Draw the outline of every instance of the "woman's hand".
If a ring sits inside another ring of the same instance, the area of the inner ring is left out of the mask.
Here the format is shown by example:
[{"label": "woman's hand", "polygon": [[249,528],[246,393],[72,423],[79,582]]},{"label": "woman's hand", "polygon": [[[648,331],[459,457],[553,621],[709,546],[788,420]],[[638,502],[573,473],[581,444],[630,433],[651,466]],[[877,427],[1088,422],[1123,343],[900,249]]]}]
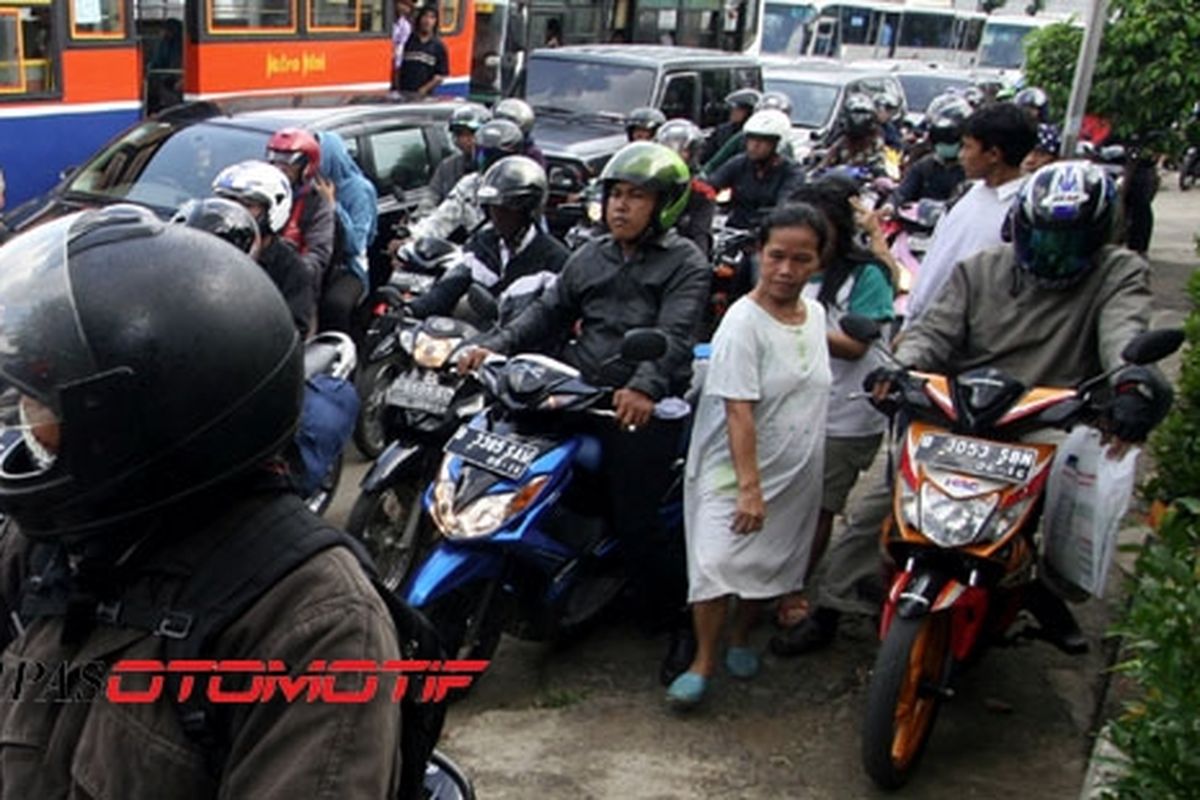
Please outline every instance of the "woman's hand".
[{"label": "woman's hand", "polygon": [[331,180],[319,175],[314,178],[313,183],[319,194],[323,197],[333,206],[336,202],[336,191],[335,186]]},{"label": "woman's hand", "polygon": [[745,535],[761,530],[765,519],[765,505],[760,486],[755,485],[747,487],[740,487],[738,491],[736,510],[731,530],[736,534]]}]

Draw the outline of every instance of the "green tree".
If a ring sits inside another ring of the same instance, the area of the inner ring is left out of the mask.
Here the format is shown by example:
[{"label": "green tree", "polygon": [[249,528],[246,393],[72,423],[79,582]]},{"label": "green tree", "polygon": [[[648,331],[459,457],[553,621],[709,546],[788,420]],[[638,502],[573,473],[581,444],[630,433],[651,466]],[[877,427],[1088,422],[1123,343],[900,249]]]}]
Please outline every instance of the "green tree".
[{"label": "green tree", "polygon": [[[1200,95],[1200,70],[1195,69],[1196,45],[1200,40],[1200,4],[1195,0],[1112,0],[1101,46],[1087,111],[1111,119],[1117,136],[1123,138],[1157,131],[1168,132],[1172,124],[1181,120]],[[1044,87],[1050,96],[1056,116],[1064,116],[1082,32],[1065,23],[1048,26],[1029,35],[1026,68],[1026,84]]]}]

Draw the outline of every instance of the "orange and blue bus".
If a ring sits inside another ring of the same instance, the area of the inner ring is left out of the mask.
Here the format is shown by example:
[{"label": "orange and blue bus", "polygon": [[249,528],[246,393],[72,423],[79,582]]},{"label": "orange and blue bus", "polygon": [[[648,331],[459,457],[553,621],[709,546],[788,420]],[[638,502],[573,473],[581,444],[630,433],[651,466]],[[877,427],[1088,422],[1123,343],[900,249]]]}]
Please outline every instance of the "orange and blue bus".
[{"label": "orange and blue bus", "polygon": [[[6,174],[10,207],[48,189],[68,170],[144,115],[184,100],[203,100],[234,95],[294,93],[313,90],[386,91],[391,83],[393,0],[0,0],[0,167]],[[441,37],[448,50],[450,74],[438,93],[496,96],[510,81],[522,58],[517,46],[526,27],[523,8],[506,0],[438,0]]]}]

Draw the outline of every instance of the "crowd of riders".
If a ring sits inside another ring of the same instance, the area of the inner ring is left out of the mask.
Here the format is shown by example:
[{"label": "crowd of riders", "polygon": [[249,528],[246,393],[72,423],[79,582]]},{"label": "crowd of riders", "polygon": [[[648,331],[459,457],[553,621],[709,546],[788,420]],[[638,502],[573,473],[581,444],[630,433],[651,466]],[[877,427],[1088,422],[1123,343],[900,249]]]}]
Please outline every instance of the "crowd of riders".
[{"label": "crowd of riders", "polygon": [[[879,610],[879,528],[892,507],[883,468],[885,423],[863,394],[883,400],[906,368],[954,373],[991,365],[1032,386],[1068,386],[1110,371],[1109,397],[1100,423],[1115,449],[1143,441],[1171,403],[1171,389],[1153,368],[1122,368],[1121,349],[1150,323],[1147,262],[1112,239],[1122,213],[1112,179],[1088,161],[1058,160],[1058,133],[1046,118],[1044,93],[1027,89],[1009,102],[968,94],[939,97],[907,147],[893,98],[851,96],[823,152],[802,165],[793,158],[789,101],[784,95],[742,89],[728,96],[729,119],[708,137],[692,122],[642,108],[628,115],[627,142],[597,175],[603,229],[572,252],[550,232],[544,214],[549,192],[545,158],[533,139],[534,111],[519,99],[456,108],[448,125],[458,150],[435,169],[436,204],[385,249],[394,254],[404,238],[460,238],[466,257],[401,313],[449,314],[474,284],[504,298],[526,290],[530,296],[458,355],[458,369],[469,373],[491,355],[547,350],[594,385],[612,386],[612,415],[587,422],[601,446],[607,515],[626,546],[637,604],[647,629],[672,634],[659,674],[671,705],[690,708],[704,699],[721,665],[736,678],[753,679],[760,659],[745,636],[756,613],[771,603],[780,631],[769,646],[782,657],[808,653],[833,641],[841,615]],[[78,610],[121,596],[113,587],[143,579],[130,563],[174,564],[160,528],[178,527],[183,542],[224,523],[226,511],[256,520],[279,492],[277,451],[296,422],[297,344],[321,329],[352,331],[363,302],[386,276],[369,262],[377,240],[375,193],[336,133],[286,129],[273,134],[261,159],[227,166],[213,182],[212,197],[191,203],[170,226],[124,207],[80,214],[18,237],[0,250],[5,318],[0,363],[14,438],[0,452],[0,507],[19,532],[2,539],[5,610],[39,608],[15,634],[28,658],[62,662],[109,630]],[[270,789],[306,795],[328,785],[349,796],[376,796],[395,775],[395,737],[326,737],[333,730],[395,729],[395,711],[331,705],[304,713],[302,704],[233,721],[219,777],[227,793],[261,794],[266,776],[295,775]],[[278,584],[229,637],[279,630],[280,654],[325,658],[402,657],[381,604],[353,556],[323,550]],[[72,780],[77,742],[120,763],[121,722],[89,725],[55,707],[4,712],[7,728],[47,732],[37,771],[0,758],[0,775],[27,796],[56,796]],[[893,317],[899,278],[882,227],[908,203],[945,202],[902,325]],[[705,328],[714,233],[718,225],[755,231],[740,295],[712,331]],[[1087,646],[1055,586],[1039,583],[1028,604],[1060,647],[1076,650]],[[685,451],[685,537],[673,542],[656,510]],[[665,355],[633,365],[619,359],[626,332],[654,327],[666,337]],[[188,226],[219,234],[260,265],[269,283],[243,275]],[[44,550],[57,572],[36,586],[45,603],[28,605],[22,559]],[[840,328],[847,314],[883,325],[891,359]],[[187,280],[186,302],[168,298],[152,267],[165,259]],[[687,396],[697,409],[687,451],[688,422],[655,414],[664,399]],[[156,291],[160,306],[130,317],[121,304],[144,291]],[[694,379],[695,346],[710,337],[714,348],[702,382]],[[875,463],[865,500],[847,504],[851,488]],[[825,554],[835,517],[845,514],[848,532]],[[720,639],[727,606],[738,599],[728,647]],[[198,450],[185,423],[215,438]],[[332,762],[345,763],[341,782],[329,783]],[[819,565],[824,574],[819,594],[808,585]],[[135,725],[160,731],[165,721],[149,717]],[[141,793],[170,794],[170,780]],[[197,764],[188,781],[212,780]],[[124,625],[119,608],[105,625]]]}]

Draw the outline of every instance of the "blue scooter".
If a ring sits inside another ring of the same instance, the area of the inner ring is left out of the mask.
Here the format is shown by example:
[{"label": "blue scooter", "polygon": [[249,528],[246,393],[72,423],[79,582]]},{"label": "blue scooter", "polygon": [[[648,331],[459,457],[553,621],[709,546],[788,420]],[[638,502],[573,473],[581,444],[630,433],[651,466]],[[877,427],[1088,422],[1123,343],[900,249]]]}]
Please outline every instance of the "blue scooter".
[{"label": "blue scooter", "polygon": [[[622,592],[628,582],[628,567],[622,558],[620,541],[605,528],[595,482],[601,459],[599,441],[578,431],[579,415],[613,416],[613,411],[597,407],[611,397],[611,389],[590,386],[573,367],[543,356],[526,354],[509,358],[489,357],[476,374],[492,404],[465,424],[449,439],[437,477],[425,493],[424,503],[442,539],[405,585],[402,598],[425,613],[441,636],[448,657],[489,660],[505,630],[521,638],[539,640],[565,635],[592,619]],[[658,330],[642,329],[626,333],[619,360],[633,363],[658,359],[666,350],[666,337]],[[659,403],[658,416],[686,416],[687,403],[676,399]],[[673,511],[678,525],[681,508]]]}]

